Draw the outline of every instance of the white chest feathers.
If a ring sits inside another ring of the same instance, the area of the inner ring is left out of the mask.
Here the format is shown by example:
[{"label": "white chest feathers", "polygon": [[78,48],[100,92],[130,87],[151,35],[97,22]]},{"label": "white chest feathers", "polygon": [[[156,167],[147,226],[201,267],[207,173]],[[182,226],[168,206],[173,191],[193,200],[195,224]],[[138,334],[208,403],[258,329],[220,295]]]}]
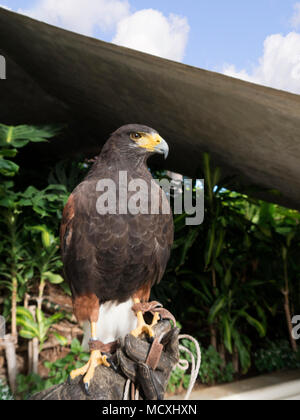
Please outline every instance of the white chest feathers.
[{"label": "white chest feathers", "polygon": [[[97,339],[105,344],[112,342],[121,337],[124,337],[137,327],[137,318],[135,314],[132,310],[133,300],[131,299],[121,305],[114,302],[107,302],[100,306],[100,310],[97,325]],[[83,327],[84,329],[84,336],[82,344],[84,351],[90,350],[88,344],[91,338],[91,327],[89,322],[86,322]]]}]

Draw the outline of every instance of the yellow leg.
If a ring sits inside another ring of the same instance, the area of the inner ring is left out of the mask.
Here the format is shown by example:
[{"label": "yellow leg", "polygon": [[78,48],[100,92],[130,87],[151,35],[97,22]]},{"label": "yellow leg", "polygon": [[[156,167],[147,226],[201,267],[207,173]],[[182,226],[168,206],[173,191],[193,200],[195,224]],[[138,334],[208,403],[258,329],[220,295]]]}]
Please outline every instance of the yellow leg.
[{"label": "yellow leg", "polygon": [[[131,336],[132,335],[137,338],[138,337],[143,333],[145,333],[151,338],[155,337],[154,336],[153,327],[157,324],[160,317],[158,313],[155,313],[151,325],[146,324],[144,320],[144,318],[142,312],[137,312],[137,316],[138,324],[136,329],[131,332]],[[136,298],[135,300],[134,298],[134,304],[136,304],[140,303],[140,300]]]},{"label": "yellow leg", "polygon": [[[85,389],[88,390],[91,381],[94,375],[96,367],[102,365],[107,367],[111,367],[107,360],[107,357],[102,355],[99,350],[92,350],[89,361],[83,367],[73,371],[70,374],[70,379],[73,380],[77,377],[85,375],[83,381],[85,385]],[[96,323],[91,323],[92,339],[96,341]]]}]

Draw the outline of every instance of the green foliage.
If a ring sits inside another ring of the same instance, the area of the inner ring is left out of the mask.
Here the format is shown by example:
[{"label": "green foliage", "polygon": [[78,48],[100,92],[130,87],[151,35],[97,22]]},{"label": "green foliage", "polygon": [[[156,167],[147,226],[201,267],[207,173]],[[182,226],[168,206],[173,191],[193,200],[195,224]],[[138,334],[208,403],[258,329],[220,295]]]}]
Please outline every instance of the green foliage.
[{"label": "green foliage", "polygon": [[187,389],[189,384],[190,377],[191,376],[177,367],[172,371],[172,372],[168,385],[167,391],[174,394],[174,393],[178,392],[182,388]]},{"label": "green foliage", "polygon": [[0,381],[0,401],[14,400],[13,399],[13,397],[10,391],[8,386],[3,384],[1,380]]},{"label": "green foliage", "polygon": [[[189,371],[182,370],[177,366],[172,372],[169,382],[168,387],[168,392],[174,393],[182,388],[187,389],[189,385],[190,381],[190,375]],[[189,340],[184,339],[179,343],[192,353],[196,362],[197,358],[197,354],[195,344]],[[180,349],[180,359],[186,360],[191,365],[191,359],[190,354],[186,351]],[[177,327],[181,328],[181,324],[177,323]]]},{"label": "green foliage", "polygon": [[273,341],[267,340],[264,348],[260,349],[254,353],[254,362],[256,367],[259,372],[263,373],[277,371],[285,369],[300,369],[300,350],[295,354],[291,349],[288,340],[281,340]]},{"label": "green foliage", "polygon": [[207,350],[202,351],[202,360],[201,367],[199,375],[202,383],[211,385],[229,382],[232,382],[234,378],[234,371],[232,363],[226,364],[214,347],[210,346]]},{"label": "green foliage", "polygon": [[64,358],[56,360],[55,362],[45,362],[44,366],[49,370],[48,377],[46,380],[35,374],[25,375],[18,375],[18,382],[17,395],[23,399],[26,399],[37,393],[50,388],[53,386],[66,382],[71,371],[79,368],[89,360],[89,354],[83,352],[81,345],[77,339],[73,339],[69,353]]},{"label": "green foliage", "polygon": [[59,185],[64,186],[66,190],[70,193],[76,188],[87,174],[92,164],[80,161],[75,161],[64,161],[58,162],[56,166],[52,170],[48,178],[49,185]]},{"label": "green foliage", "polygon": [[49,380],[48,378],[45,385],[45,389],[47,389],[53,385],[59,384],[65,382],[72,370],[77,369],[81,367],[88,362],[90,354],[83,352],[81,345],[77,339],[73,339],[70,350],[69,354],[63,358],[56,361],[54,363],[46,362],[44,364],[47,369],[49,369]]},{"label": "green foliage", "polygon": [[45,390],[45,383],[44,379],[39,376],[40,375],[33,373],[31,373],[26,375],[20,374],[17,377],[17,390],[16,394],[20,400],[26,400],[28,399],[33,395],[44,390]]},{"label": "green foliage", "polygon": [[[40,282],[40,295],[46,281],[56,284],[62,283],[63,279],[60,274],[62,267],[59,252],[59,240],[57,234],[61,217],[62,210],[68,198],[68,193],[65,186],[52,184],[41,190],[31,186],[27,187],[24,191],[16,191],[15,182],[4,177],[0,187],[0,228],[3,239],[0,248],[1,257],[0,264],[0,289],[4,287],[8,288],[12,295],[16,295],[18,303],[24,298],[25,292],[29,292],[36,282]],[[39,128],[27,126],[9,127],[0,124],[0,162],[3,157],[14,157],[19,149],[31,142],[39,142],[46,141],[57,133],[59,129],[52,127],[43,127]],[[16,176],[17,170],[8,174],[0,171],[0,175]],[[7,297],[5,303],[7,309]]]},{"label": "green foliage", "polygon": [[[220,168],[213,166],[209,155],[204,154],[202,168],[198,178],[205,178],[205,219],[202,225],[193,227],[185,226],[184,215],[175,218],[175,240],[170,263],[161,287],[155,292],[155,296],[173,310],[183,323],[187,325],[194,323],[196,333],[201,341],[211,342],[228,361],[237,352],[239,356],[240,372],[245,374],[251,366],[251,354],[256,341],[267,336],[269,332],[268,327],[275,322],[274,318],[281,319],[284,311],[282,293],[288,292],[294,308],[294,313],[299,313],[300,309],[299,277],[300,269],[297,255],[300,251],[300,216],[298,212],[260,201],[234,191],[239,187],[236,179],[223,177]],[[251,187],[249,193],[258,192],[257,188]],[[284,325],[281,325],[281,334],[285,336]],[[165,287],[166,291],[161,298],[159,294]]]},{"label": "green foliage", "polygon": [[17,325],[21,327],[19,334],[23,338],[31,340],[34,338],[38,339],[40,343],[40,347],[42,350],[43,345],[48,338],[48,334],[51,327],[64,317],[64,315],[60,313],[56,313],[50,317],[46,318],[43,312],[38,307],[36,310],[36,321],[32,314],[29,310],[23,307],[17,307]]},{"label": "green foliage", "polygon": [[30,142],[44,142],[58,133],[59,129],[58,127],[53,127],[49,126],[40,128],[31,126],[26,126],[24,125],[15,127],[2,124],[0,124],[0,174],[9,177],[14,176],[19,170],[19,166],[6,158],[12,158],[16,156],[19,149],[25,146]]},{"label": "green foliage", "polygon": [[[234,379],[234,369],[232,363],[228,363],[226,364],[214,347],[210,346],[207,350],[202,348],[201,365],[199,376],[199,380],[204,384],[211,385],[232,382]],[[168,392],[175,393],[183,389],[187,389],[190,382],[190,375],[189,371],[184,371],[177,367],[173,372],[172,372],[168,386]],[[188,340],[182,340],[182,345],[189,349],[196,358],[196,351],[194,343]],[[190,355],[182,350],[180,353],[180,357],[191,363]]]}]

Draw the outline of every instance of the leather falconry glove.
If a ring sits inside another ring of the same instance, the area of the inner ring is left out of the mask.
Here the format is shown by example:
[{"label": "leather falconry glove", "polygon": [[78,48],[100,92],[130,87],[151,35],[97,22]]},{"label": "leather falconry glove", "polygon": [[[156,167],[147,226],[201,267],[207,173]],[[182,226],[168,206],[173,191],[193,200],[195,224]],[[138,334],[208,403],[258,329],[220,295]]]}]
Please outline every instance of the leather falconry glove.
[{"label": "leather falconry glove", "polygon": [[147,400],[163,400],[172,370],[178,362],[179,358],[179,347],[178,338],[180,330],[177,327],[172,329],[169,321],[161,321],[155,327],[155,339],[153,343],[138,339],[131,335],[127,335],[124,339],[119,342],[120,346],[116,354],[119,366],[125,376],[131,380],[135,385],[139,387],[143,398]]}]

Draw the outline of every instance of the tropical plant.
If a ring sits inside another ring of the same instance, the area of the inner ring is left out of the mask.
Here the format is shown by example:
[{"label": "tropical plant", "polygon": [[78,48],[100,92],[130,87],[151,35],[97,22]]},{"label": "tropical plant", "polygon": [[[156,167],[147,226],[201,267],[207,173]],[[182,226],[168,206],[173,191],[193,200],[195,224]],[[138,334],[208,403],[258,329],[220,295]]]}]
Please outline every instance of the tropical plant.
[{"label": "tropical plant", "polygon": [[285,369],[300,369],[300,350],[296,354],[291,348],[288,340],[281,340],[271,341],[267,339],[264,347],[258,350],[254,354],[254,361],[255,365],[259,372],[263,373],[277,371]]},{"label": "tropical plant", "polygon": [[[6,287],[10,292],[10,299],[6,297],[4,303],[7,310],[10,304],[10,311],[6,310],[4,314],[11,322],[11,336],[14,343],[18,342],[17,321],[17,306],[25,297],[25,293],[29,292],[37,275],[40,274],[40,284],[38,308],[41,312],[41,305],[43,286],[47,279],[53,282],[63,281],[59,274],[53,273],[53,269],[61,269],[61,263],[58,258],[58,247],[50,233],[50,229],[40,225],[40,219],[53,219],[53,213],[58,220],[62,207],[66,200],[67,195],[64,187],[60,185],[56,186],[51,185],[40,191],[33,187],[28,187],[24,192],[16,191],[15,184],[12,179],[6,179],[16,176],[19,171],[18,165],[8,159],[16,156],[18,151],[30,142],[44,142],[55,135],[59,129],[52,127],[39,127],[23,126],[13,127],[0,124],[0,175],[2,183],[0,189],[0,227],[3,239],[0,248],[1,255],[0,270],[0,288]],[[41,232],[41,238],[39,242],[33,236],[36,231]]]},{"label": "tropical plant", "polygon": [[[44,344],[48,337],[48,334],[51,327],[65,316],[61,313],[57,313],[47,318],[42,311],[38,307],[36,310],[36,320],[32,313],[27,309],[23,307],[17,307],[17,325],[21,327],[19,334],[23,338],[31,340],[37,338],[40,346],[40,350],[42,350]],[[60,337],[60,340],[63,341],[63,337]]]},{"label": "tropical plant", "polygon": [[13,399],[13,397],[8,386],[3,384],[1,380],[0,381],[0,401],[14,400]]},{"label": "tropical plant", "polygon": [[23,375],[18,375],[18,383],[17,394],[23,398],[28,398],[32,395],[47,389],[53,386],[66,382],[71,371],[80,367],[89,360],[89,354],[84,352],[83,351],[78,339],[73,339],[67,355],[64,357],[53,362],[46,361],[44,365],[48,370],[48,377],[46,380],[42,378],[37,374]]}]

